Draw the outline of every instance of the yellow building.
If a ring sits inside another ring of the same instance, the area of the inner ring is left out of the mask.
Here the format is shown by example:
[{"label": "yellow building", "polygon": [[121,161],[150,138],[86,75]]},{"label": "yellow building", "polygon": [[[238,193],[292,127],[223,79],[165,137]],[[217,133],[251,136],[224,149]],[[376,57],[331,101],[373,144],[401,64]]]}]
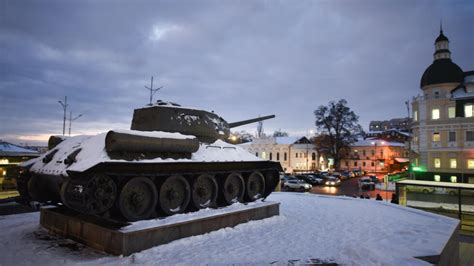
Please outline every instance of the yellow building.
[{"label": "yellow building", "polygon": [[368,138],[364,140],[359,140],[350,146],[348,152],[341,161],[340,168],[346,170],[352,170],[356,169],[370,173],[386,174],[391,172],[404,170],[404,168],[408,163],[408,151],[403,143],[375,138]]},{"label": "yellow building", "polygon": [[412,161],[416,179],[450,182],[465,182],[474,183],[474,118],[473,114],[474,92],[474,71],[465,72],[451,60],[451,53],[449,49],[449,41],[441,29],[440,34],[435,41],[434,62],[424,71],[420,86],[423,93],[413,98],[412,105],[412,131],[413,135],[411,145],[412,149],[416,154]]}]

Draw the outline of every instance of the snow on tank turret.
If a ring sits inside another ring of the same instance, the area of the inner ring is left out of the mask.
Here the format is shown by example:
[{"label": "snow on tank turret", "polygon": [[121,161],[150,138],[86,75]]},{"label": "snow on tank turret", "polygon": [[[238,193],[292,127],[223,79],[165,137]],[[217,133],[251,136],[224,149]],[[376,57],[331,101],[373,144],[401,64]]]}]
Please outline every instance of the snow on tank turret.
[{"label": "snow on tank turret", "polygon": [[247,202],[266,198],[275,188],[279,180],[279,173],[282,169],[279,163],[260,159],[237,146],[225,142],[229,135],[230,128],[275,117],[269,116],[233,123],[229,123],[214,113],[158,101],[156,104],[135,110],[130,131],[111,131],[93,136],[80,136],[65,138],[50,137],[50,149],[46,154],[23,164],[24,170],[18,180],[18,188],[24,202],[31,201],[61,203],[70,208],[82,213],[132,221],[195,210],[203,208],[223,206],[238,202]]}]

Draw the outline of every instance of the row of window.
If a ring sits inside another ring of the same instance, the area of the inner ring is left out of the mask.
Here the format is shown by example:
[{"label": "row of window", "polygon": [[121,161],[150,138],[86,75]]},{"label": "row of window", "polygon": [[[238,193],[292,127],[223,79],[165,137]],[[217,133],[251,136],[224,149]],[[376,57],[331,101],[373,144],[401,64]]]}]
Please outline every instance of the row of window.
[{"label": "row of window", "polygon": [[[358,167],[359,166],[357,161],[354,161],[353,165],[354,167]],[[365,161],[362,162],[362,167],[363,167],[367,166]],[[349,167],[349,163],[347,160],[345,163],[346,168],[347,167]],[[371,166],[374,167],[375,163],[374,165],[374,162],[371,162]]]},{"label": "row of window", "polygon": [[[441,176],[439,175],[434,175],[434,181],[440,182],[441,180]],[[451,182],[456,183],[457,181],[457,176],[451,176],[450,179]]]},{"label": "row of window", "polygon": [[[303,156],[308,157],[306,156],[307,154],[305,153],[295,153],[295,157],[298,158],[298,156],[301,158],[303,158]],[[261,158],[263,159],[267,159],[266,152],[262,152],[261,154]],[[280,161],[280,154],[278,151],[276,154],[276,161]],[[314,151],[311,155],[312,160],[316,160],[316,154]],[[269,160],[273,160],[273,154],[274,153],[270,152],[268,158]],[[283,155],[283,161],[287,161],[287,154],[286,151]],[[259,153],[257,151],[254,156],[259,157]]]},{"label": "row of window", "polygon": [[[465,141],[474,141],[474,131],[466,131],[465,137]],[[450,132],[448,132],[448,142],[455,142],[456,140],[456,132],[452,131]],[[433,132],[432,139],[433,142],[439,142],[441,138],[440,133],[438,132]],[[415,142],[417,139],[416,137]]]},{"label": "row of window", "polygon": [[[449,161],[449,168],[455,169],[456,167],[457,169],[457,159],[453,158],[450,158]],[[441,164],[442,162],[441,158],[434,158],[433,160],[434,164],[434,168],[441,168]],[[474,169],[474,159],[468,159],[467,162],[467,168],[470,169]]]},{"label": "row of window", "polygon": [[[464,105],[464,117],[473,117],[474,115],[474,105],[471,103],[469,103]],[[432,120],[436,120],[440,119],[440,108],[433,108],[431,111],[431,118]],[[452,119],[456,117],[456,113],[455,106],[451,106],[447,108],[448,112],[448,119]],[[418,121],[418,111],[414,109],[413,114],[413,119],[414,121]]]}]

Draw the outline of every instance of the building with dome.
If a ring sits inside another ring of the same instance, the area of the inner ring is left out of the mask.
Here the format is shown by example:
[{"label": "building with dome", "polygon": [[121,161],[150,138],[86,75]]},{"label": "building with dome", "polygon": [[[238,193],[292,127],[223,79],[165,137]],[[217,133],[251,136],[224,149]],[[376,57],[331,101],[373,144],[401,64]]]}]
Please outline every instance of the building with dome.
[{"label": "building with dome", "polygon": [[413,98],[412,105],[412,136],[411,147],[415,154],[412,163],[416,179],[435,181],[474,183],[474,71],[465,71],[452,61],[449,46],[449,40],[444,34],[441,27],[439,36],[435,40],[434,62],[423,72],[420,83],[422,94]]}]

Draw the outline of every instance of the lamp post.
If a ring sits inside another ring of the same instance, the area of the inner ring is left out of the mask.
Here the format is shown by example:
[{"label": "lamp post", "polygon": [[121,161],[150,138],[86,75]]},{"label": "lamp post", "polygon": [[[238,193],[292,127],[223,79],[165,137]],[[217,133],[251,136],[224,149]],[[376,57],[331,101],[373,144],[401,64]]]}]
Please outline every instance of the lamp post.
[{"label": "lamp post", "polygon": [[307,135],[309,138],[307,143],[306,144],[306,167],[307,165],[306,169],[308,173],[309,171],[309,147],[308,147],[310,140],[309,142],[310,137],[313,133],[313,130],[309,130],[309,135],[307,130]]},{"label": "lamp post", "polygon": [[71,134],[71,127],[72,121],[74,121],[81,117],[83,115],[81,114],[80,114],[74,118],[72,118],[72,111],[70,112],[69,121],[69,137]]},{"label": "lamp post", "polygon": [[376,151],[377,143],[374,141],[370,143],[373,145],[374,145],[374,155],[373,162],[374,166],[373,164],[374,170],[373,168],[374,172],[374,176],[376,172],[376,155],[377,157]]},{"label": "lamp post", "polygon": [[65,96],[64,104],[62,101],[58,101],[59,105],[60,103],[62,107],[64,112],[63,121],[63,132],[62,134],[64,137],[65,133],[66,117],[66,112],[68,104],[67,103],[67,96]]}]

